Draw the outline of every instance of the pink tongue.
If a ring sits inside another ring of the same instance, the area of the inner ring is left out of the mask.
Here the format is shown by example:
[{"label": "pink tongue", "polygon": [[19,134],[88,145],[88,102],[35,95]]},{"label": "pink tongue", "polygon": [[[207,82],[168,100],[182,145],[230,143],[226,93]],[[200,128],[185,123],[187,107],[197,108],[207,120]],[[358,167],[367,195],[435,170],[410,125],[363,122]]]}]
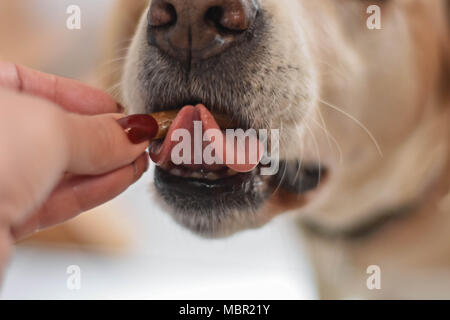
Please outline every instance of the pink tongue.
[{"label": "pink tongue", "polygon": [[[257,166],[261,159],[263,154],[263,144],[255,137],[245,138],[245,147],[240,150],[238,142],[231,139],[227,139],[216,122],[213,116],[205,106],[201,105],[194,106],[186,106],[182,108],[174,120],[160,149],[156,152],[150,152],[151,159],[157,164],[160,165],[171,161],[171,154],[172,150],[177,144],[181,143],[181,140],[172,141],[171,137],[175,130],[180,129],[185,129],[189,131],[191,136],[191,150],[192,158],[190,164],[182,164],[183,166],[195,169],[204,169],[214,171],[226,167],[238,172],[247,172],[251,171]],[[217,129],[213,131],[220,134],[217,137],[222,141],[216,141],[215,137],[212,137],[212,142],[198,142],[202,144],[201,150],[197,150],[194,146],[194,121],[201,121],[202,125],[202,136],[209,132],[213,132],[208,130]],[[223,165],[217,164],[207,165],[202,159],[202,164],[194,164],[194,154],[197,153],[198,158],[203,159],[199,153],[203,151],[210,143],[218,153],[216,157],[221,158]],[[223,150],[222,155],[218,150]],[[233,150],[235,152],[230,154]]]}]

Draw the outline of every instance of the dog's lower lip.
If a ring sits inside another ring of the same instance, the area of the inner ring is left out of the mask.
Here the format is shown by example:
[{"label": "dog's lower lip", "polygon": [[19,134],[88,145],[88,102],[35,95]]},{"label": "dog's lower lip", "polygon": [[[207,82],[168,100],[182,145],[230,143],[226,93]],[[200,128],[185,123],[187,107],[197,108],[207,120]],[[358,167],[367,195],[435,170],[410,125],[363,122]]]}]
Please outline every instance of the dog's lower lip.
[{"label": "dog's lower lip", "polygon": [[[239,189],[246,184],[251,182],[252,178],[257,176],[256,172],[242,173],[220,178],[215,180],[202,178],[200,179],[196,178],[182,177],[174,175],[169,172],[164,170],[160,167],[156,167],[156,172],[159,183],[163,183],[167,186],[170,186],[173,192],[181,194],[191,194],[193,193],[202,194],[206,197],[211,196],[216,196],[235,193],[238,187]],[[211,194],[206,194],[203,192],[214,192]]]}]

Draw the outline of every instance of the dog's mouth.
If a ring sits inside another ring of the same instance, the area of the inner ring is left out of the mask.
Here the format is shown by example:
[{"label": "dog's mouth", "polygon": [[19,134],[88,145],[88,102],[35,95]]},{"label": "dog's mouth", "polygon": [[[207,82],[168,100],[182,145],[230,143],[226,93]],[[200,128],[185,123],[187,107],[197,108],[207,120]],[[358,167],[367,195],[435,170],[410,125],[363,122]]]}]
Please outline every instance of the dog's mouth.
[{"label": "dog's mouth", "polygon": [[[176,197],[184,200],[182,206],[189,211],[195,208],[186,208],[186,203],[192,203],[193,198],[199,202],[194,205],[197,209],[201,207],[205,210],[213,209],[220,205],[229,209],[243,209],[244,205],[256,210],[263,198],[264,184],[259,172],[263,166],[258,162],[261,158],[262,146],[257,137],[245,140],[244,150],[239,150],[237,145],[233,149],[236,153],[234,160],[244,153],[244,162],[227,162],[226,158],[230,150],[227,146],[224,128],[219,128],[212,115],[202,104],[195,107],[189,106],[183,107],[173,122],[166,137],[163,141],[153,141],[150,146],[150,156],[157,165],[155,183],[161,194],[167,198]],[[203,157],[206,148],[220,140],[220,146],[225,147],[223,153],[215,149],[214,153],[221,162],[207,162]],[[189,134],[188,148],[174,153],[176,146],[183,142],[186,137],[182,140],[174,139],[174,134],[180,129]],[[207,135],[208,130],[216,130],[217,136],[211,137],[210,144],[204,141],[203,129]],[[257,154],[251,162],[251,142],[256,145]],[[185,162],[173,161],[174,154],[182,155]],[[199,128],[193,128],[200,123],[203,130],[199,133],[194,131]],[[226,202],[226,197],[235,197],[233,201]],[[177,206],[179,202],[170,201],[171,205]],[[185,151],[189,151],[189,155],[185,156]],[[198,141],[198,133],[202,140]],[[194,145],[200,142],[200,146]]]},{"label": "dog's mouth", "polygon": [[[203,162],[197,164],[193,161],[189,163],[175,163],[172,158],[175,144],[179,144],[181,140],[173,141],[173,133],[178,129],[183,129],[187,132],[193,133],[194,120],[200,121],[204,126],[206,130],[211,128],[219,130],[211,114],[204,106],[189,106],[181,109],[173,123],[164,141],[153,141],[150,146],[150,154],[157,167],[155,173],[155,185],[158,192],[169,206],[175,209],[175,218],[195,231],[204,234],[211,234],[220,222],[237,213],[254,215],[262,206],[274,191],[280,189],[293,193],[302,193],[314,188],[318,185],[323,174],[323,169],[309,166],[300,167],[298,162],[278,161],[278,170],[271,175],[261,175],[262,170],[273,164],[260,164],[261,155],[258,151],[257,163],[246,161],[250,159],[248,152],[249,146],[245,145],[244,151],[236,150],[237,153],[246,152],[244,163],[237,164],[225,162],[208,164]],[[250,127],[243,122],[236,122],[238,127],[244,131]],[[191,153],[188,158],[194,159],[195,146],[192,146]],[[204,151],[206,145],[204,141],[199,151]],[[202,218],[188,219],[191,217],[200,215]],[[261,143],[257,138],[253,143]]]},{"label": "dog's mouth", "polygon": [[[230,196],[245,197],[246,193],[251,193],[255,187],[262,187],[264,181],[268,181],[270,177],[261,177],[260,172],[263,165],[259,164],[253,169],[247,172],[239,172],[225,165],[217,164],[212,165],[202,164],[188,165],[182,164],[178,165],[168,161],[156,166],[156,181],[157,187],[170,191],[179,196],[204,197],[201,201],[205,201],[207,197],[213,197],[218,198],[226,196]],[[161,142],[152,142],[150,149],[160,149]]]}]

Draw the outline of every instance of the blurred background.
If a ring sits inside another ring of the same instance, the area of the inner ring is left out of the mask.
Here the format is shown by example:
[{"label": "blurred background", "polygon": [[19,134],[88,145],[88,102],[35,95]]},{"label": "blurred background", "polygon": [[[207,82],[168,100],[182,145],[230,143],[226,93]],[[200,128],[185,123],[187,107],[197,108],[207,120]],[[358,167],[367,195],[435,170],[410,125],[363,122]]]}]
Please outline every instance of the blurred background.
[{"label": "blurred background", "polygon": [[[117,199],[62,226],[45,231],[18,245],[11,260],[0,294],[0,299],[113,299],[312,299],[317,298],[313,275],[304,251],[298,229],[293,218],[288,215],[281,217],[262,229],[247,231],[226,239],[210,240],[199,238],[175,224],[152,200],[151,191],[152,169],[138,183]],[[114,0],[0,0],[0,58],[29,66],[43,71],[78,79],[96,86],[96,71],[100,68],[108,70],[108,61],[103,61],[101,46]],[[65,12],[70,5],[78,5],[81,9],[81,30],[70,30],[65,26],[69,15]],[[68,266],[77,266],[81,272],[81,287],[77,290],[71,290],[68,284]]]}]

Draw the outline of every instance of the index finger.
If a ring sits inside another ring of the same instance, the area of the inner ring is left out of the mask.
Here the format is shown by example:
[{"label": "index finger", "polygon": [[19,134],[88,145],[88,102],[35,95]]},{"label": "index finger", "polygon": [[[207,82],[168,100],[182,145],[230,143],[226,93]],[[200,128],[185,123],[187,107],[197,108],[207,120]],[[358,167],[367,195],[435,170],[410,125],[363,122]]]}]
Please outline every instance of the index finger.
[{"label": "index finger", "polygon": [[70,112],[91,115],[96,114],[121,112],[121,108],[117,103],[110,95],[103,91],[89,86],[75,80],[44,73],[22,66],[13,63],[5,62],[0,62],[0,85],[15,90],[44,98],[53,102]]}]

